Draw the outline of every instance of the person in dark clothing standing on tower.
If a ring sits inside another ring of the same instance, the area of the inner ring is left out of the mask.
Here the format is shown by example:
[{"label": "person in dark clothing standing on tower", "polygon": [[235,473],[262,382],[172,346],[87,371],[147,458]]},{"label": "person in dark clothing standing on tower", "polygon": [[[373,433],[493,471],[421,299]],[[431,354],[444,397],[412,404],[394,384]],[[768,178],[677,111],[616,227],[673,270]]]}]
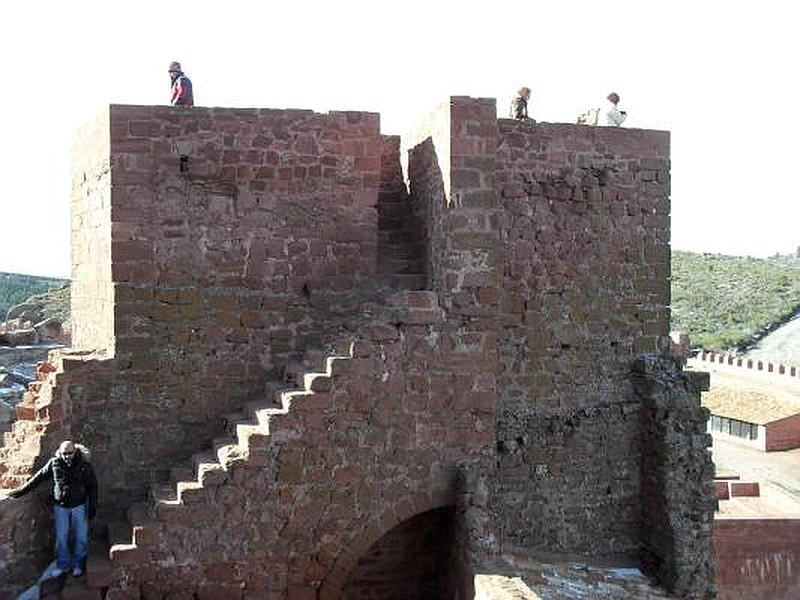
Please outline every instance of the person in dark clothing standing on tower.
[{"label": "person in dark clothing standing on tower", "polygon": [[518,91],[511,103],[510,112],[510,117],[514,119],[527,121],[535,123],[535,120],[531,119],[528,114],[528,105],[531,95],[531,90],[527,87],[521,87]]},{"label": "person in dark clothing standing on tower", "polygon": [[171,79],[171,105],[176,106],[181,106],[192,107],[194,104],[193,97],[192,82],[183,72],[180,62],[172,61],[169,66],[169,72]]},{"label": "person in dark clothing standing on tower", "polygon": [[[96,511],[98,498],[98,488],[96,476],[89,460],[89,451],[84,446],[65,440],[51,459],[21,487],[8,493],[13,498],[19,498],[32,490],[47,479],[52,479],[53,483],[52,497],[54,501],[54,515],[56,535],[56,570],[49,573],[53,577],[57,577],[71,568],[73,577],[81,577],[84,573],[88,542],[88,520],[94,517]],[[74,539],[74,551],[70,553],[69,540],[70,530]]]}]

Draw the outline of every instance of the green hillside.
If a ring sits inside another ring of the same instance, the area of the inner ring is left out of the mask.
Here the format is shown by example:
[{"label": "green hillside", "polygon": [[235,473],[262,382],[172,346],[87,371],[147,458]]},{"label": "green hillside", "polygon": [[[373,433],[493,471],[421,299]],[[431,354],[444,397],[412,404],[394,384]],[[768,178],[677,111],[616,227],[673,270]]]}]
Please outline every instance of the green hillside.
[{"label": "green hillside", "polygon": [[783,259],[763,259],[674,251],[672,257],[672,330],[688,333],[694,346],[702,346],[708,349],[726,349],[746,342],[772,324],[782,321],[800,308],[800,262]]},{"label": "green hillside", "polygon": [[23,302],[32,296],[44,293],[64,286],[68,280],[62,279],[0,272],[0,321],[5,319],[6,312],[12,306]]}]

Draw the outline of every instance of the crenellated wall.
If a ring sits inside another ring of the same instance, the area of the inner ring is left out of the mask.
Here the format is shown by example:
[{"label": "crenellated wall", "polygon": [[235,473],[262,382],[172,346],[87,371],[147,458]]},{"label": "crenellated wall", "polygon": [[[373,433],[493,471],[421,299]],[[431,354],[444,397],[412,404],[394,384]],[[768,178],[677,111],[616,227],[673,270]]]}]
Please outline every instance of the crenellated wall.
[{"label": "crenellated wall", "polygon": [[738,369],[743,370],[755,371],[774,376],[783,376],[792,378],[800,377],[800,368],[794,365],[789,365],[740,356],[723,353],[708,352],[702,351],[694,358],[690,359],[690,364],[701,366],[702,363],[710,363],[716,365],[723,366],[732,370]]}]

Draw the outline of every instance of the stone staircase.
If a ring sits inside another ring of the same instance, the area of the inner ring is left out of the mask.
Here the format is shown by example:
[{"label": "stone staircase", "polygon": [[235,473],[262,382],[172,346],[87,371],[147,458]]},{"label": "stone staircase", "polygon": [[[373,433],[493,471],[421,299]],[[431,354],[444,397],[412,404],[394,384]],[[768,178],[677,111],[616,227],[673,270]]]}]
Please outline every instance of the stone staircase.
[{"label": "stone staircase", "polygon": [[334,377],[349,372],[348,364],[352,357],[356,342],[332,345],[327,352],[309,351],[302,362],[295,365],[293,369],[297,384],[295,389],[278,391],[274,397],[246,403],[240,412],[225,415],[223,419],[224,434],[213,441],[211,447],[197,453],[185,464],[171,468],[171,481],[151,487],[150,500],[132,504],[127,513],[127,521],[108,523],[106,538],[94,543],[90,550],[85,577],[80,579],[67,578],[62,588],[41,597],[77,600],[104,598],[110,586],[114,586],[114,569],[148,560],[149,550],[166,532],[170,522],[177,519],[183,507],[204,501],[208,493],[227,481],[236,465],[246,463],[251,466],[263,465],[272,459],[269,436],[289,435],[281,431],[280,421],[289,415],[293,405],[304,404],[306,410],[314,410],[314,396],[329,391]]},{"label": "stone staircase", "polygon": [[30,383],[21,403],[16,407],[17,419],[12,425],[11,430],[3,433],[3,443],[0,447],[0,489],[12,489],[22,485],[33,472],[35,460],[41,452],[41,439],[45,426],[37,418],[37,402],[47,403],[52,395],[52,391],[61,379],[64,369],[64,362],[60,361],[58,368],[45,362],[37,366],[36,380]]},{"label": "stone staircase", "polygon": [[382,161],[380,189],[378,199],[378,269],[384,283],[393,289],[422,290],[427,288],[427,241],[424,221],[415,209],[414,204],[406,189],[399,157],[399,138],[395,145],[392,137],[385,144]]}]

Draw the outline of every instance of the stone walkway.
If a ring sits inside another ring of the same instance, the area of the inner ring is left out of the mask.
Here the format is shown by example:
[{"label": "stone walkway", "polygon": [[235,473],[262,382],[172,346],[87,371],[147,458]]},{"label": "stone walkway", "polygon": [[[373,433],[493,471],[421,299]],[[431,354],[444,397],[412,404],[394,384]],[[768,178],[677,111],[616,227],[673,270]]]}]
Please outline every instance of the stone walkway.
[{"label": "stone walkway", "polygon": [[476,598],[483,600],[666,600],[673,597],[648,579],[639,569],[624,567],[617,568],[592,566],[576,562],[545,563],[522,557],[505,556],[503,562],[476,577]]}]

